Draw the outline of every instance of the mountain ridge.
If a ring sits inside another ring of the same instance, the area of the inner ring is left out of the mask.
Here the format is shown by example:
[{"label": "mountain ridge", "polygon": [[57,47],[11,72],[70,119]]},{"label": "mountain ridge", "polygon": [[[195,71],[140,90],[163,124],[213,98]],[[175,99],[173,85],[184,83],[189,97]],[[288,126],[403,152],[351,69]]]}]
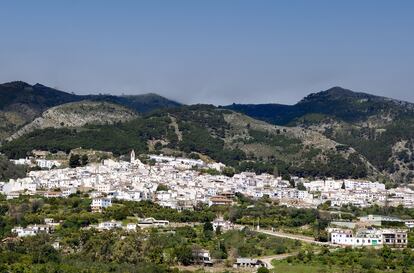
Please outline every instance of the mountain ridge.
[{"label": "mountain ridge", "polygon": [[[104,139],[101,144],[90,145],[90,148],[106,147],[103,143],[110,145],[119,152],[124,152],[131,144],[142,150],[162,147],[187,153],[193,150],[233,164],[237,161],[244,162],[244,167],[252,165],[256,168],[270,169],[275,166],[298,174],[309,175],[332,175],[333,163],[337,169],[343,166],[348,174],[354,171],[353,176],[360,177],[364,174],[385,177],[401,183],[414,183],[414,104],[361,92],[357,92],[339,87],[334,87],[324,91],[310,94],[294,105],[272,104],[234,104],[226,106],[199,105],[185,106],[152,93],[138,96],[89,95],[79,96],[52,89],[39,84],[32,86],[23,82],[14,82],[0,85],[0,89],[14,88],[25,94],[33,89],[38,93],[43,91],[47,94],[57,94],[57,97],[40,98],[27,96],[15,101],[9,93],[9,103],[0,113],[0,119],[7,119],[15,127],[0,124],[0,138],[8,137],[43,113],[39,109],[50,109],[50,104],[68,100],[72,103],[87,100],[97,102],[114,103],[142,113],[150,119],[140,118],[134,123],[125,119],[126,125],[95,125],[79,123],[97,137]],[[40,139],[45,137],[51,142],[55,136],[71,135],[72,139],[64,145],[55,142],[55,147],[71,148],[76,142],[83,146],[90,144],[83,134],[75,130],[63,132],[63,129],[49,130],[34,126],[39,129],[29,133],[27,141],[35,140],[41,147],[48,147]],[[114,145],[107,135],[114,135],[117,130],[125,131],[118,134],[119,141],[126,142],[121,146]],[[164,138],[145,138],[153,130]],[[172,145],[162,130],[167,130],[170,137],[175,135]],[[262,127],[257,124],[258,120],[270,123]],[[9,146],[19,142],[24,136],[11,142]],[[142,136],[137,137],[130,135],[134,131]],[[271,125],[280,127],[264,129]],[[60,127],[56,121],[52,127]],[[250,157],[255,163],[248,163]],[[246,116],[236,116],[239,112]],[[78,141],[75,137],[80,137],[82,141]],[[98,132],[105,131],[105,136]],[[17,115],[22,112],[28,115]],[[138,126],[133,129],[127,126]]]},{"label": "mountain ridge", "polygon": [[15,133],[24,126],[30,123],[36,118],[40,117],[43,112],[50,108],[67,103],[83,101],[102,101],[121,105],[139,113],[147,113],[159,109],[179,106],[182,104],[152,93],[139,95],[120,96],[106,95],[77,95],[52,88],[46,86],[38,83],[31,85],[22,81],[14,81],[0,84],[0,143]]},{"label": "mountain ridge", "polygon": [[263,172],[304,176],[316,176],[320,177],[331,176],[341,178],[351,177],[356,178],[377,178],[378,173],[368,161],[353,150],[341,145],[317,132],[297,127],[287,127],[272,125],[252,118],[236,112],[207,105],[193,105],[159,110],[151,114],[139,117],[128,122],[109,125],[88,125],[81,128],[62,128],[58,129],[50,128],[34,131],[3,145],[0,150],[10,157],[21,157],[35,149],[67,152],[78,147],[108,151],[112,151],[116,155],[127,154],[132,148],[138,153],[159,153],[192,157],[199,155],[209,157],[241,171],[253,171],[259,173]]},{"label": "mountain ridge", "polygon": [[120,105],[106,102],[100,102],[84,100],[80,101],[67,103],[49,108],[38,117],[21,128],[6,140],[10,141],[33,131],[41,129],[50,128],[77,127],[81,127],[87,124],[101,124],[105,123],[110,124],[117,122],[123,122],[128,121],[138,116],[134,111]]},{"label": "mountain ridge", "polygon": [[414,153],[413,149],[414,135],[414,103],[402,101],[361,92],[357,92],[339,87],[334,87],[325,91],[310,94],[294,105],[268,104],[245,105],[241,104],[233,104],[224,107],[276,125],[297,126],[317,131],[329,138],[353,148],[363,155],[384,174],[390,176],[393,180],[408,183],[414,183]]}]

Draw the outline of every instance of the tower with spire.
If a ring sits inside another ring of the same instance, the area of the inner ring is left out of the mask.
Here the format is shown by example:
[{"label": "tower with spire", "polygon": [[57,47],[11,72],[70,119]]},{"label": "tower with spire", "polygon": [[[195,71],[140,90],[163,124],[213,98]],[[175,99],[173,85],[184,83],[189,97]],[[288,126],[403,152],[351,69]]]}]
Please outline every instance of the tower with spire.
[{"label": "tower with spire", "polygon": [[135,161],[135,152],[136,151],[132,150],[130,156],[130,163],[134,163]]}]

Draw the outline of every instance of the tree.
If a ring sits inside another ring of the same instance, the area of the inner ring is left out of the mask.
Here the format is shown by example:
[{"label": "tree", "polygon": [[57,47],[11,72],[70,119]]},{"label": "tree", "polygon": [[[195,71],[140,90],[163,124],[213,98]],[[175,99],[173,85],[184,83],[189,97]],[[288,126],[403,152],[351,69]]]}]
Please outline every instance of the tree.
[{"label": "tree", "polygon": [[229,177],[233,177],[235,173],[235,172],[234,168],[230,167],[225,167],[222,172],[222,174]]},{"label": "tree", "polygon": [[220,236],[222,234],[221,230],[221,226],[217,226],[216,231],[216,236]]},{"label": "tree", "polygon": [[257,273],[269,273],[270,272],[269,269],[268,269],[265,267],[260,267],[257,271]]},{"label": "tree", "polygon": [[290,175],[288,174],[283,174],[282,179],[285,180],[290,181],[291,179]]},{"label": "tree", "polygon": [[154,146],[154,149],[158,151],[162,149],[163,147],[162,143],[160,142],[156,142]]},{"label": "tree", "polygon": [[25,176],[26,174],[26,166],[22,166],[16,165],[7,160],[8,159],[0,155],[0,181],[7,181],[11,178],[15,179],[16,178],[20,178]]},{"label": "tree", "polygon": [[306,188],[302,182],[299,182],[297,185],[297,189],[301,191],[305,191],[306,189]]},{"label": "tree", "polygon": [[204,231],[212,231],[214,230],[213,228],[213,224],[212,226],[211,222],[208,221],[204,223],[203,228]]},{"label": "tree", "polygon": [[81,160],[81,164],[82,166],[86,166],[88,164],[89,160],[88,156],[85,154],[83,156],[82,154]]},{"label": "tree", "polygon": [[168,191],[169,189],[170,188],[166,185],[164,184],[158,184],[156,191]]},{"label": "tree", "polygon": [[178,262],[185,266],[187,266],[191,264],[192,262],[192,251],[190,247],[186,245],[178,247],[174,251],[174,253],[176,257]]},{"label": "tree", "polygon": [[197,159],[195,160],[199,159],[200,159],[200,158],[199,154],[192,152],[189,154],[189,158],[192,159]]},{"label": "tree", "polygon": [[204,237],[208,240],[210,240],[212,238],[214,229],[213,228],[213,224],[212,226],[211,222],[208,221],[204,223],[203,228]]},{"label": "tree", "polygon": [[71,154],[69,161],[69,164],[70,168],[75,168],[81,166],[80,157],[78,154]]}]

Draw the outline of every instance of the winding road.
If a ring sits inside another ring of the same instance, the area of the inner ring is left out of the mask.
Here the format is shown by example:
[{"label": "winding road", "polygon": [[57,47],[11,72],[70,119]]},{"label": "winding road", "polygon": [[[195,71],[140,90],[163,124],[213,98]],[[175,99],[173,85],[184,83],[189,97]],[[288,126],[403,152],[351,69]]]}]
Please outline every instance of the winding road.
[{"label": "winding road", "polygon": [[320,245],[324,245],[334,247],[338,247],[338,245],[333,244],[329,242],[323,242],[317,241],[312,237],[301,235],[286,233],[278,231],[267,230],[263,229],[256,229],[255,231],[259,233],[267,234],[268,235],[278,237],[285,238],[302,241],[308,243],[310,243]]}]

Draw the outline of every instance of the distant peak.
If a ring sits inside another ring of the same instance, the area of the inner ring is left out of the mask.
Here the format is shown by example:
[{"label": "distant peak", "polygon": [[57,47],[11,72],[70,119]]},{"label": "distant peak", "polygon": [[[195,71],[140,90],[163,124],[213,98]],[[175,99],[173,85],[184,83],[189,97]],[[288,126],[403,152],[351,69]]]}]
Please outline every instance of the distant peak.
[{"label": "distant peak", "polygon": [[330,92],[345,91],[349,91],[354,92],[350,90],[342,87],[340,86],[335,86],[333,87],[332,87],[326,90],[325,92]]},{"label": "distant peak", "polygon": [[321,99],[333,101],[333,100],[354,99],[364,99],[376,97],[376,96],[365,93],[352,91],[353,90],[347,89],[339,86],[335,86],[333,87],[328,89],[324,91],[321,91],[316,93],[312,93],[307,96],[298,103],[304,103],[316,100],[320,100]]},{"label": "distant peak", "polygon": [[124,97],[151,97],[164,98],[166,98],[158,94],[153,92],[148,92],[150,93],[137,94],[133,94],[121,95]]},{"label": "distant peak", "polygon": [[14,88],[22,88],[31,87],[31,85],[23,81],[10,81],[12,82],[8,82],[1,84],[2,86]]}]

